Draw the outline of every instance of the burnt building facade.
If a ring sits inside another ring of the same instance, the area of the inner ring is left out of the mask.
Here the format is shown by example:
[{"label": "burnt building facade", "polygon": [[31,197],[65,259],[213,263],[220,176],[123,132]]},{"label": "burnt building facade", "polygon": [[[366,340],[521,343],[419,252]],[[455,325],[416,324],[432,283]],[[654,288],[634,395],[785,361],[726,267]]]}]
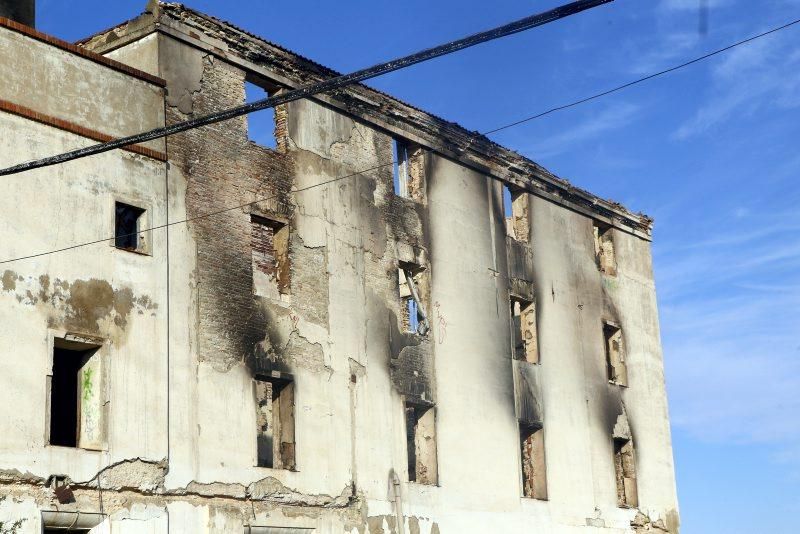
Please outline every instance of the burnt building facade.
[{"label": "burnt building facade", "polygon": [[[0,528],[26,534],[67,527],[90,532],[215,533],[678,532],[678,512],[650,248],[651,220],[568,184],[528,159],[455,125],[362,84],[102,155],[11,176],[2,202],[3,260],[89,243],[93,244],[5,263],[0,294],[0,335],[7,343],[0,360],[4,429],[0,444]],[[178,4],[150,2],[141,16],[71,45],[9,19],[0,19],[0,118],[3,134],[0,162],[4,166],[232,108],[257,95],[274,94],[335,76],[333,71],[238,28]]]}]

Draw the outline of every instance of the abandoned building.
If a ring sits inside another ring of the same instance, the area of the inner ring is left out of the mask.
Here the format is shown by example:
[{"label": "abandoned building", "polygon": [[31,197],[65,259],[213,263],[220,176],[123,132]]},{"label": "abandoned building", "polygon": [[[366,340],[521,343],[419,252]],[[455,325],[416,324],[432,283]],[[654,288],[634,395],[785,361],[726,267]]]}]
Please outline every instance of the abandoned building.
[{"label": "abandoned building", "polygon": [[[6,192],[0,198],[0,339],[4,341],[0,359],[0,532],[183,533],[581,533],[678,532],[678,511],[650,247],[652,220],[568,184],[537,164],[489,140],[364,85],[355,86],[138,145],[3,178]],[[3,167],[201,116],[334,76],[334,71],[224,22],[175,3],[150,2],[138,17],[71,45],[33,29],[33,1],[0,3],[0,163]]]}]

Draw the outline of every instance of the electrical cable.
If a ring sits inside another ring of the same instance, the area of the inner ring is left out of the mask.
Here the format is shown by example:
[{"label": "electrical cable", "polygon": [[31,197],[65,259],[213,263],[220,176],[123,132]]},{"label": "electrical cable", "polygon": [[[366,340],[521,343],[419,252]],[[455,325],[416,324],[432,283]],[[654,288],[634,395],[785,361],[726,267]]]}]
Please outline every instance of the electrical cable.
[{"label": "electrical cable", "polygon": [[[573,107],[621,90],[637,84],[680,69],[717,55],[721,53],[790,27],[800,23],[800,18],[791,22],[746,39],[675,66],[576,101],[543,112],[490,130],[478,135],[486,135],[519,125],[555,112]],[[113,236],[38,253],[0,261],[0,265],[66,251],[86,246],[110,241],[118,237],[125,237],[214,216],[276,198],[277,194],[239,205],[152,227],[133,233]],[[395,164],[396,160],[389,162],[295,190],[289,192],[294,193],[305,191]]]},{"label": "electrical cable", "polygon": [[[12,259],[0,261],[1,264],[30,259],[56,253],[67,251],[85,246],[107,242],[120,238],[132,236],[197,220],[218,215],[224,213],[276,198],[279,195],[272,195],[267,197],[263,197],[253,201],[188,218],[159,225],[125,234],[117,234],[113,236],[73,245],[40,253],[33,254]],[[394,161],[366,169],[301,188],[291,190],[290,193],[297,193],[332,183],[394,164]]]},{"label": "electrical cable", "polygon": [[246,114],[337,89],[373,78],[493,40],[531,29],[613,1],[614,0],[578,0],[541,13],[529,16],[507,24],[434,47],[347,74],[338,76],[299,88],[283,92],[274,96],[197,118],[133,135],[52,156],[18,164],[0,170],[0,176],[9,175],[66,162],[130,145],[137,144],[238,117]]},{"label": "electrical cable", "polygon": [[649,80],[675,71],[699,62],[771,34],[772,34],[800,23],[800,18],[781,26],[743,40],[737,42],[704,55],[666,69],[629,82],[565,105],[555,107],[548,110],[482,133],[482,135],[488,135],[548,115],[552,113],[570,108],[614,93]]}]

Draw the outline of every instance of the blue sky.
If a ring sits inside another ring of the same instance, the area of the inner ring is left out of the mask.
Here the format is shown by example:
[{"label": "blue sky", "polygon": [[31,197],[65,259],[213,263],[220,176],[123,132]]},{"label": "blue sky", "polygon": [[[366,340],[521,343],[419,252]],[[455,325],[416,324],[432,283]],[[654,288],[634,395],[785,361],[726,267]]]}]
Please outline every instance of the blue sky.
[{"label": "blue sky", "polygon": [[[713,59],[609,97],[496,134],[493,138],[593,192],[656,218],[653,246],[682,521],[684,534],[795,533],[800,512],[800,237],[800,186],[800,25]],[[800,17],[800,0],[710,0],[709,33],[698,32],[698,0],[618,0],[611,4],[560,22],[373,80],[372,85],[473,130],[486,130],[602,90]],[[552,7],[557,1],[407,0],[399,3],[356,0],[345,2],[289,2],[188,0],[187,5],[227,20],[336,69],[350,71]],[[146,0],[38,0],[39,29],[72,41],[140,13]]]}]

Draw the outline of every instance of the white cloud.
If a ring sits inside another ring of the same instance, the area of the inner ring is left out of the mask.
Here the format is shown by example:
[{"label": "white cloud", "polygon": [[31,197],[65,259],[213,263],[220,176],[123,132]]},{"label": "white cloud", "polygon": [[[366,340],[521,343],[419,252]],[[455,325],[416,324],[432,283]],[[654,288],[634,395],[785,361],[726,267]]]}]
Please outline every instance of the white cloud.
[{"label": "white cloud", "polygon": [[591,108],[589,117],[573,127],[554,134],[527,148],[524,152],[534,159],[551,157],[565,152],[576,145],[595,139],[601,134],[606,132],[624,127],[636,120],[637,115],[640,110],[640,106],[628,103],[621,103],[596,112]]},{"label": "white cloud", "polygon": [[718,443],[763,443],[774,447],[782,459],[800,458],[800,374],[800,260],[800,230],[791,213],[755,214],[763,226],[749,231],[747,221],[735,224],[716,221],[719,230],[692,245],[654,243],[659,257],[656,270],[672,424],[701,440]]},{"label": "white cloud", "polygon": [[[702,310],[702,315],[682,305],[667,315],[681,314],[684,318],[680,328],[665,344],[667,376],[672,406],[672,422],[702,440],[714,442],[734,441],[746,443],[755,442],[781,444],[788,453],[800,452],[800,404],[800,341],[793,336],[797,326],[796,319],[782,320],[778,316],[782,310],[787,314],[798,311],[798,291],[786,300],[773,294],[750,303],[742,299],[717,304],[726,308],[730,305],[739,309],[713,309],[714,304]],[[775,320],[778,324],[764,324]]]},{"label": "white cloud", "polygon": [[673,136],[678,139],[686,139],[706,132],[728,120],[746,118],[767,109],[786,109],[800,106],[800,51],[796,39],[778,34],[763,38],[733,50],[711,71],[711,81],[706,100],[691,119],[678,128]]},{"label": "white cloud", "polygon": [[690,32],[675,32],[653,38],[653,43],[644,51],[636,53],[630,71],[636,74],[651,74],[672,65],[676,58],[689,57],[689,51],[693,50],[700,41],[700,34],[696,31]]}]

